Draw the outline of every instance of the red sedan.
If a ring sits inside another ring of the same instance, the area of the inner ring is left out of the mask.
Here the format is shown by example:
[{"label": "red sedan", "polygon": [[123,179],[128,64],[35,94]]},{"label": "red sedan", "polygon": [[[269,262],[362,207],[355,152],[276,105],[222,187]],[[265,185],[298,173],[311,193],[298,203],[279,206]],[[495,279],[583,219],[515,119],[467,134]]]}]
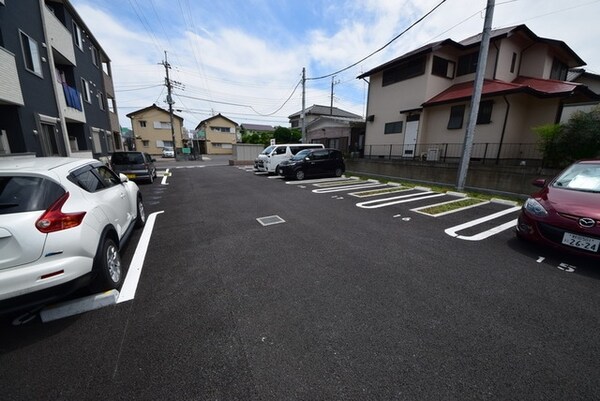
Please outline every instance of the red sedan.
[{"label": "red sedan", "polygon": [[519,217],[516,232],[518,237],[531,240],[573,253],[600,258],[600,160],[585,160],[574,163],[552,180],[548,181],[542,179],[536,180],[533,184],[543,188],[526,200]]}]

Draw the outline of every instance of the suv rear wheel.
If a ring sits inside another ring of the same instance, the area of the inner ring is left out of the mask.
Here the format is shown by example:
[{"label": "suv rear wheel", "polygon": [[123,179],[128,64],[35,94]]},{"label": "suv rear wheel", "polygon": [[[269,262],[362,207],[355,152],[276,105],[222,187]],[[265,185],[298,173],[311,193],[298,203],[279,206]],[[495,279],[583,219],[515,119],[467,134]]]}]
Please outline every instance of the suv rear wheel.
[{"label": "suv rear wheel", "polygon": [[114,240],[109,237],[105,237],[101,245],[94,261],[94,269],[97,275],[93,286],[95,290],[105,290],[116,289],[122,284],[124,277],[120,255],[118,247]]}]

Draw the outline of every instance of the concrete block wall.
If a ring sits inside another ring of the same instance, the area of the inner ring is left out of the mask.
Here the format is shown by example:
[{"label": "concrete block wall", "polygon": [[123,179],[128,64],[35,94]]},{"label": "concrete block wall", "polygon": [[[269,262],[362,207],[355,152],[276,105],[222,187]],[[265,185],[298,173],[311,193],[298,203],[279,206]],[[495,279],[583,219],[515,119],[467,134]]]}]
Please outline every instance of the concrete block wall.
[{"label": "concrete block wall", "polygon": [[[346,170],[351,173],[379,176],[424,183],[437,184],[448,186],[456,186],[459,164],[438,163],[415,161],[404,161],[400,160],[388,161],[365,159],[346,159]],[[537,190],[531,183],[534,179],[541,178],[551,179],[561,170],[545,169],[535,167],[521,166],[515,167],[470,165],[467,174],[466,188],[486,190],[490,192],[504,193],[516,195],[523,197]]]}]

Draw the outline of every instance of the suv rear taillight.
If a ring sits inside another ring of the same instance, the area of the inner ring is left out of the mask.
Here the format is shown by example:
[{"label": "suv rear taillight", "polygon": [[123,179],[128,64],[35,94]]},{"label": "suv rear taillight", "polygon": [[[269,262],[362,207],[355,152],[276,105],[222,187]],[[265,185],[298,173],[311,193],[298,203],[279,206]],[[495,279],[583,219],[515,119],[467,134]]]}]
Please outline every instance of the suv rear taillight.
[{"label": "suv rear taillight", "polygon": [[36,222],[35,225],[38,230],[43,233],[49,233],[66,229],[78,226],[82,221],[86,213],[87,212],[65,213],[60,210],[69,197],[69,192],[64,193],[57,201],[52,204]]}]

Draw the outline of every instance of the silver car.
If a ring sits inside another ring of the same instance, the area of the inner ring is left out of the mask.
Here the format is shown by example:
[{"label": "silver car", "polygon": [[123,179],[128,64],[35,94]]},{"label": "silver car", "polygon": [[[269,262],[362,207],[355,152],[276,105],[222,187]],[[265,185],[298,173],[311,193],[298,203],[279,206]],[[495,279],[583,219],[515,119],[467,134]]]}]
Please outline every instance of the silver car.
[{"label": "silver car", "polygon": [[0,159],[0,313],[12,312],[52,301],[88,284],[99,290],[118,288],[123,283],[124,273],[119,251],[135,227],[144,226],[146,218],[142,198],[138,186],[123,175],[118,175],[99,161],[91,159],[65,158],[8,157]]}]

